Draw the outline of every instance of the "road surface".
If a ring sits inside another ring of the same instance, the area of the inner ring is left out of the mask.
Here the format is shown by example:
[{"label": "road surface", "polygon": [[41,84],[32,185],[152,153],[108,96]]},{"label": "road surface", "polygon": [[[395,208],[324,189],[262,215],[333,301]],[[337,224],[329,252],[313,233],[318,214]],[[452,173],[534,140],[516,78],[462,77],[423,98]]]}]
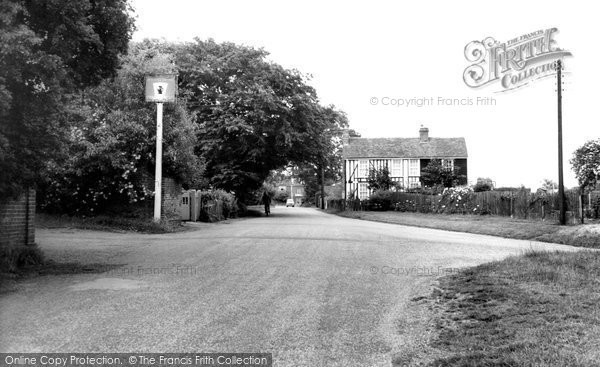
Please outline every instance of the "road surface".
[{"label": "road surface", "polygon": [[570,247],[340,218],[313,209],[276,207],[270,217],[240,219],[214,224],[190,224],[195,230],[173,234],[155,235],[62,229],[38,230],[37,241],[48,257],[59,262],[78,262],[85,265],[80,271],[29,278],[13,284],[0,295],[0,352],[272,352],[275,366],[390,366],[392,358],[419,358],[428,353],[424,348],[431,331],[425,327],[431,312],[428,307],[410,300],[431,293],[437,276],[466,267],[520,253],[531,248],[566,249]]}]

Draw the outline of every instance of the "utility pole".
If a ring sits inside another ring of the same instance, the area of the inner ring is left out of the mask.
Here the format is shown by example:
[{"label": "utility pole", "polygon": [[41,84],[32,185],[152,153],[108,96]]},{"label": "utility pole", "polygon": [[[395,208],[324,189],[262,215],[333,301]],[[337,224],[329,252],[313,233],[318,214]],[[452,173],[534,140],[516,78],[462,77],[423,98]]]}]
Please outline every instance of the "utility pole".
[{"label": "utility pole", "polygon": [[321,209],[325,209],[325,199],[324,201],[325,194],[324,183],[326,182],[324,181],[325,173],[324,162],[322,162],[321,167]]},{"label": "utility pole", "polygon": [[563,177],[563,159],[562,136],[562,62],[559,58],[556,63],[557,75],[557,81],[558,123],[558,182],[559,210],[559,221],[560,225],[566,225],[566,208]]}]

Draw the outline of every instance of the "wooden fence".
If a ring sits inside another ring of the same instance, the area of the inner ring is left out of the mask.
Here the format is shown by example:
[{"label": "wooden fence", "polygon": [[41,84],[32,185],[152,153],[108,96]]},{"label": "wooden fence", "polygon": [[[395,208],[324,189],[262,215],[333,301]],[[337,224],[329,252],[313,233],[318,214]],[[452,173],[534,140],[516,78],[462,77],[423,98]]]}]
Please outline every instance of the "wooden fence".
[{"label": "wooden fence", "polygon": [[[451,195],[444,194],[432,195],[396,192],[388,193],[386,197],[373,197],[369,200],[349,200],[344,203],[343,199],[333,200],[328,201],[328,207],[343,210],[361,211],[366,210],[391,210],[411,212],[430,213],[465,214],[486,214],[526,219],[557,219],[559,210],[558,194],[538,194],[523,190],[518,191],[501,191],[473,192]],[[585,218],[600,218],[600,193],[596,192],[581,196],[575,191],[566,191],[565,196],[566,202],[567,218],[570,223],[580,222],[582,213]]]}]

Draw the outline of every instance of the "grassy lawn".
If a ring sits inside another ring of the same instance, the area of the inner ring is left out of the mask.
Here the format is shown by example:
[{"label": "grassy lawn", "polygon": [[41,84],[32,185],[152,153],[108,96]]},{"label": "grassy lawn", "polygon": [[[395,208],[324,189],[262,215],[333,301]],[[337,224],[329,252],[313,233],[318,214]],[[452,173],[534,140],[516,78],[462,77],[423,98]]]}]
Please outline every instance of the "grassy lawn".
[{"label": "grassy lawn", "polygon": [[438,315],[433,324],[439,335],[430,344],[445,356],[434,361],[430,366],[598,366],[600,356],[600,252],[592,251],[570,252],[531,252],[525,255],[483,265],[440,279],[440,287],[433,292],[431,298],[417,301],[433,308]]},{"label": "grassy lawn", "polygon": [[498,236],[508,238],[522,239],[557,243],[583,247],[600,248],[600,223],[593,224],[561,226],[554,222],[548,221],[513,219],[508,217],[488,216],[462,215],[430,214],[389,211],[385,212],[360,211],[330,212],[345,217],[389,223],[446,230]]}]

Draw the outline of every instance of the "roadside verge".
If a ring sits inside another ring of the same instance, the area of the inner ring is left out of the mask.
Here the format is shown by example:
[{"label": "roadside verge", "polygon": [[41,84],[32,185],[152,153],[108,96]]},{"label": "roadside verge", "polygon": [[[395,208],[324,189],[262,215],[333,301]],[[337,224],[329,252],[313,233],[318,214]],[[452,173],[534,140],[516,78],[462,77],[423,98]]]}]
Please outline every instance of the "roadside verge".
[{"label": "roadside verge", "polygon": [[592,224],[561,226],[554,222],[517,219],[507,217],[462,215],[428,214],[390,211],[384,212],[362,211],[337,211],[329,210],[328,213],[349,218],[373,221],[410,226],[496,236],[508,238],[528,240],[562,244],[580,247],[595,248],[600,248],[600,223]]}]

